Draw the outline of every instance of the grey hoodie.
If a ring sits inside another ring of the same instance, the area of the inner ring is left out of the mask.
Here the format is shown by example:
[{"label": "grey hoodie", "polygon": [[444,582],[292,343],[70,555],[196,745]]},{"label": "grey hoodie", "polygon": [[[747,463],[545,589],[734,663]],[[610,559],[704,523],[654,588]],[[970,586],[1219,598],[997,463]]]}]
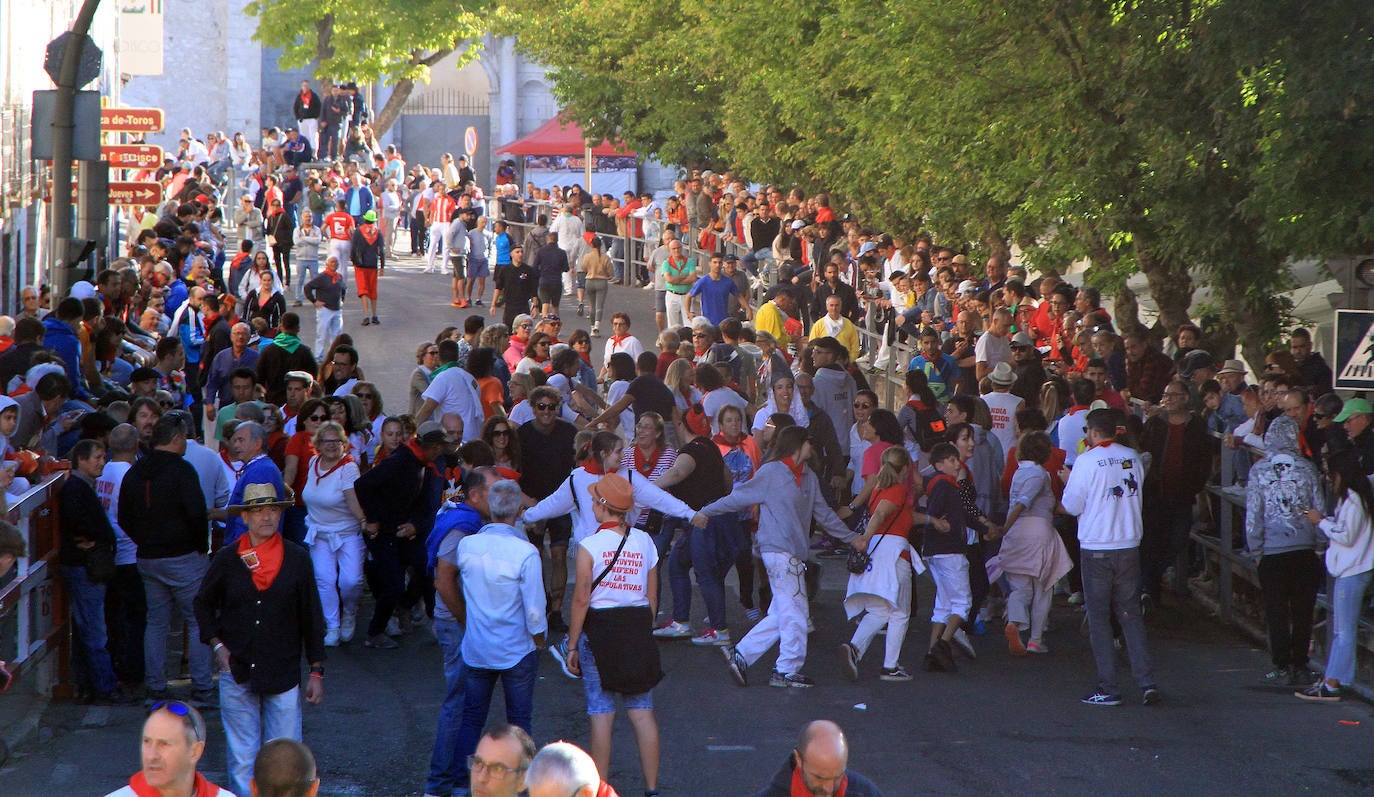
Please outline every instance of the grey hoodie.
[{"label": "grey hoodie", "polygon": [[818,480],[810,468],[805,465],[800,486],[788,466],[779,460],[763,464],[749,481],[735,486],[732,492],[703,508],[702,513],[712,516],[759,506],[758,540],[760,552],[782,552],[804,561],[808,558],[811,520],[815,520],[822,529],[843,541],[848,541],[855,536],[830,508],[822,497]]},{"label": "grey hoodie", "polygon": [[1318,545],[1318,529],[1303,516],[1302,511],[1309,508],[1322,508],[1318,472],[1314,464],[1300,454],[1296,424],[1284,415],[1271,423],[1264,437],[1266,457],[1251,468],[1247,489],[1246,516],[1247,547],[1252,554],[1263,556],[1298,550],[1315,550]]}]

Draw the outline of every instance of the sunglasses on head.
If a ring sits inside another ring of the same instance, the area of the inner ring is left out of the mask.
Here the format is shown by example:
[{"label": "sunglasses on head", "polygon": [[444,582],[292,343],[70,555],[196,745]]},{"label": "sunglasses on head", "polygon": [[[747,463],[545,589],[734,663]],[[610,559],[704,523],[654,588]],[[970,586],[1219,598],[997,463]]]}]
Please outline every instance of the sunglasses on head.
[{"label": "sunglasses on head", "polygon": [[[167,700],[165,701],[160,701],[152,705],[148,713],[151,714],[164,709],[176,716],[183,718],[191,718],[191,713],[190,706],[182,701],[176,700]],[[190,724],[197,741],[204,741],[200,731],[193,719]]]}]

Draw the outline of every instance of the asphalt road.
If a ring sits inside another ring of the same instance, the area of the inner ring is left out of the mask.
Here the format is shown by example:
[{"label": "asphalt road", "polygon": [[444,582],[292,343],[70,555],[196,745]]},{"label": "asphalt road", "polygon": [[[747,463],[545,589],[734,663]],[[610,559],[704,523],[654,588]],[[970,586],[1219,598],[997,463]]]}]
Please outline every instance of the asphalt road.
[{"label": "asphalt road", "polygon": [[[1012,659],[998,633],[973,639],[980,656],[953,675],[919,672],[933,588],[923,576],[902,662],[916,675],[910,684],[877,681],[881,641],[870,652],[858,684],[843,680],[836,648],[851,630],[840,606],[845,582],[840,561],[826,561],[806,670],[818,681],[814,690],[774,690],[765,685],[771,656],[754,666],[747,690],[733,686],[716,651],[681,642],[663,643],[666,678],[655,694],[663,741],[661,788],[665,795],[736,797],[756,793],[786,757],[803,722],[831,718],[847,729],[853,767],[867,774],[888,794],[1228,795],[1354,794],[1374,787],[1374,716],[1364,702],[1315,707],[1258,684],[1268,656],[1188,604],[1164,607],[1149,617],[1150,644],[1165,702],[1154,707],[1091,708],[1077,702],[1093,685],[1093,662],[1073,609],[1055,608],[1049,656]],[[324,704],[304,709],[305,737],[320,761],[321,794],[384,797],[421,794],[443,685],[438,647],[427,633],[418,632],[397,651],[364,650],[358,643],[331,652]],[[0,769],[0,797],[104,794],[120,786],[137,767],[141,709],[51,704],[39,732]],[[345,327],[358,342],[366,375],[381,386],[388,407],[404,406],[415,346],[445,325],[460,325],[469,311],[449,308],[447,278],[418,273],[418,264],[405,258],[382,279],[381,327],[363,328],[347,310]],[[545,656],[535,699],[535,736],[540,743],[563,738],[585,745],[588,733],[581,690]],[[610,780],[624,796],[642,790],[632,737],[622,716],[617,728]],[[610,307],[629,311],[642,340],[653,340],[651,293],[614,287]],[[214,713],[203,771],[224,783],[223,737]],[[565,331],[577,324],[575,305],[564,307]],[[313,335],[313,321],[307,317],[305,337]]]}]

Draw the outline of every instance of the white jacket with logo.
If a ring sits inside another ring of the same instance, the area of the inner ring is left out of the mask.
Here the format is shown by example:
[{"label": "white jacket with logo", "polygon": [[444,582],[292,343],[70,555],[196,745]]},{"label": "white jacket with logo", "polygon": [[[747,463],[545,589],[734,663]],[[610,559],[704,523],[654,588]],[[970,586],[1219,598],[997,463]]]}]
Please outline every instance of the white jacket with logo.
[{"label": "white jacket with logo", "polygon": [[1140,457],[1136,451],[1118,443],[1091,447],[1078,456],[1064,491],[1061,503],[1068,513],[1079,517],[1078,536],[1082,550],[1118,550],[1138,547],[1142,536],[1141,495],[1144,473]]}]

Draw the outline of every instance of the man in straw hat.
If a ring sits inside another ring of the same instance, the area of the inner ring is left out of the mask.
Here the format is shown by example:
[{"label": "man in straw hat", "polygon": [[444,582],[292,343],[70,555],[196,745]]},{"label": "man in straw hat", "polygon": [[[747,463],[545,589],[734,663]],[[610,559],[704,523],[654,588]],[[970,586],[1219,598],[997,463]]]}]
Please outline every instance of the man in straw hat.
[{"label": "man in straw hat", "polygon": [[227,745],[229,774],[234,793],[248,794],[254,759],[264,740],[283,737],[301,740],[300,661],[303,650],[310,665],[304,699],[315,705],[323,699],[324,623],[310,557],[305,549],[282,538],[280,530],[284,509],[291,505],[279,486],[266,482],[246,484],[240,501],[228,507],[229,512],[242,517],[247,531],[236,543],[222,547],[214,555],[194,604],[202,641],[211,646],[220,672],[220,707]]}]

